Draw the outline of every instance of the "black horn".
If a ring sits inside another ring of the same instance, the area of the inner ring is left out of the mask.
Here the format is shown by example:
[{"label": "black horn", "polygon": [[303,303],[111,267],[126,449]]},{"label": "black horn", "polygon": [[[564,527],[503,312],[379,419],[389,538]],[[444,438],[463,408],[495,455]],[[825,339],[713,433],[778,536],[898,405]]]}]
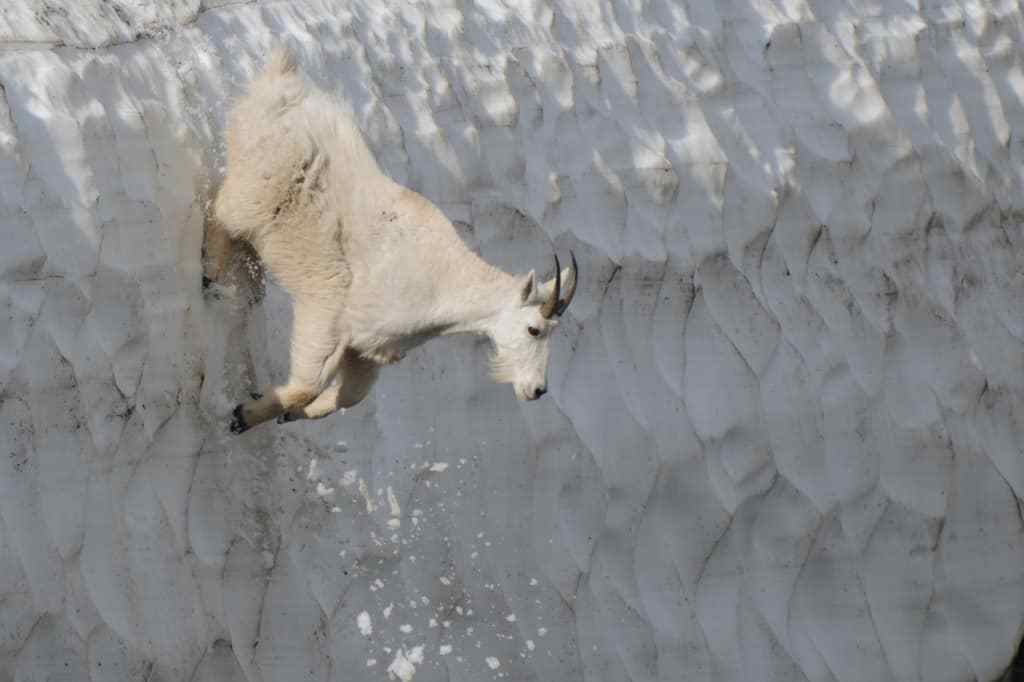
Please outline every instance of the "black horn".
[{"label": "black horn", "polygon": [[578,265],[574,253],[570,250],[572,262],[573,275],[571,284],[565,296],[564,300],[560,301],[555,312],[556,315],[562,315],[572,301],[576,292],[578,281]]},{"label": "black horn", "polygon": [[542,318],[549,319],[558,312],[560,305],[560,291],[561,285],[560,264],[556,253],[555,256],[555,281],[553,290],[550,297],[543,305],[541,309]]}]

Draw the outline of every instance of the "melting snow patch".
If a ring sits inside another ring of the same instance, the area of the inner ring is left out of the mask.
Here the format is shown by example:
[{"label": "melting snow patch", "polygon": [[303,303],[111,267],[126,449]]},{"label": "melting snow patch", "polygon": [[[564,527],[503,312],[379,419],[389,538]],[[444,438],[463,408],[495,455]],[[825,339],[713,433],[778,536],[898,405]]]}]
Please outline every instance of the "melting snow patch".
[{"label": "melting snow patch", "polygon": [[362,635],[369,638],[373,631],[371,618],[367,611],[362,611],[357,618],[357,624]]},{"label": "melting snow patch", "polygon": [[498,658],[491,656],[485,659],[486,663],[493,671],[499,668],[501,664]]},{"label": "melting snow patch", "polygon": [[399,630],[404,634],[410,634],[413,630],[412,626],[409,624],[404,624],[399,627]]},{"label": "melting snow patch", "polygon": [[440,655],[449,655],[452,651],[452,645],[440,645],[439,651]]},{"label": "melting snow patch", "polygon": [[347,471],[339,481],[340,485],[347,488],[351,486],[357,482],[358,472],[355,468],[351,470]]},{"label": "melting snow patch", "polygon": [[401,514],[401,509],[398,501],[392,486],[388,485],[387,488],[387,497],[390,509],[390,514],[395,517],[399,517]]},{"label": "melting snow patch", "polygon": [[364,479],[360,478],[358,481],[358,488],[365,501],[367,513],[372,513],[376,508],[376,504]]},{"label": "melting snow patch", "polygon": [[394,659],[387,669],[390,677],[396,677],[404,682],[409,682],[412,680],[416,670],[415,665],[423,663],[423,645],[414,648],[408,652],[402,649],[397,652]]}]

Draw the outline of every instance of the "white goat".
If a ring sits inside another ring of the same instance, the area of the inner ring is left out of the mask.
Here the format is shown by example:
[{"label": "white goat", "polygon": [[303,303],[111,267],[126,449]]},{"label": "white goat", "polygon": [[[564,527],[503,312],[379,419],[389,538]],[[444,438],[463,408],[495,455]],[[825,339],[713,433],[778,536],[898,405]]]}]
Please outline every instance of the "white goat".
[{"label": "white goat", "polygon": [[[236,238],[251,242],[269,271],[294,300],[289,379],[235,408],[231,428],[236,434],[277,416],[279,421],[322,417],[361,401],[368,394],[382,365],[397,362],[409,350],[436,336],[457,333],[485,334],[493,343],[492,375],[498,382],[512,383],[518,399],[533,400],[545,393],[550,336],[560,315],[571,302],[577,283],[576,261],[562,273],[555,257],[556,275],[550,282],[536,283],[534,272],[515,277],[487,264],[466,247],[447,218],[429,200],[391,180],[380,169],[350,116],[333,100],[311,86],[298,71],[291,53],[277,49],[229,116],[227,135],[227,173],[215,200],[206,235],[206,277],[213,281],[223,274]],[[563,278],[570,282],[563,298],[561,288]]]}]

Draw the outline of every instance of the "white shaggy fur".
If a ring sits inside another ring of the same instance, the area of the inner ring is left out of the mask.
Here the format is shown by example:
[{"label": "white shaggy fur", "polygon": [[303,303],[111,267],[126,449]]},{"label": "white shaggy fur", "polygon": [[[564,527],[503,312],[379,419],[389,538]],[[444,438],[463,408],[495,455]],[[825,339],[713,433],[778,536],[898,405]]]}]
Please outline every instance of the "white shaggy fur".
[{"label": "white shaggy fur", "polygon": [[[381,170],[349,115],[339,105],[305,81],[288,52],[277,50],[230,114],[227,136],[227,174],[218,192],[206,236],[207,276],[215,281],[223,272],[235,239],[251,242],[272,275],[294,298],[290,374],[286,384],[267,388],[262,396],[236,407],[232,430],[239,432],[276,416],[284,420],[322,417],[363,400],[373,385],[381,365],[397,362],[409,350],[436,336],[464,332],[487,335],[493,343],[492,374],[497,381],[512,383],[518,399],[535,399],[545,391],[550,335],[557,321],[541,316],[540,306],[553,289],[553,282],[537,285],[533,272],[516,277],[484,263],[463,244],[449,220],[423,196],[392,181]],[[572,272],[567,268],[561,280],[568,281]]]}]

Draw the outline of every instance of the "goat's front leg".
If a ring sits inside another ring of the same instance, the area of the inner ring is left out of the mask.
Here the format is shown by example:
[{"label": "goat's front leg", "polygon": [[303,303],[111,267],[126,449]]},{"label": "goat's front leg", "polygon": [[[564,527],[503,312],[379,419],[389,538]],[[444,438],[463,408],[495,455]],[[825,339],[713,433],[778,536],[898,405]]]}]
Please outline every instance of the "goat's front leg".
[{"label": "goat's front leg", "polygon": [[278,422],[287,422],[303,419],[317,419],[325,417],[340,409],[354,406],[363,400],[368,394],[378,377],[380,364],[359,356],[350,351],[345,354],[335,377],[325,390],[311,402],[295,410],[290,410],[278,417]]},{"label": "goat's front leg", "polygon": [[297,411],[314,401],[325,389],[336,372],[344,354],[345,348],[333,323],[333,316],[327,307],[311,303],[298,301],[295,308],[291,346],[290,371],[288,382],[282,385],[267,387],[261,396],[235,407],[230,429],[233,433],[241,433],[263,422],[274,418],[286,412]]}]

